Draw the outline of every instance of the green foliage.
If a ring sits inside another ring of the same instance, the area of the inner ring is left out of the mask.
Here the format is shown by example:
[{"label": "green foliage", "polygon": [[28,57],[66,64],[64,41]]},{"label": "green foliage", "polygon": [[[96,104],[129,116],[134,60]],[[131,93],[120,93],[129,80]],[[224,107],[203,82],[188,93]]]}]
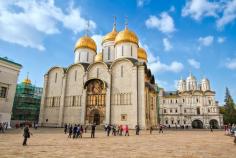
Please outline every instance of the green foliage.
[{"label": "green foliage", "polygon": [[225,100],[223,101],[225,101],[225,105],[224,105],[223,109],[220,109],[220,112],[222,112],[224,121],[225,124],[229,124],[236,123],[236,113],[235,104],[232,97],[231,98],[230,92],[228,88],[226,88]]}]

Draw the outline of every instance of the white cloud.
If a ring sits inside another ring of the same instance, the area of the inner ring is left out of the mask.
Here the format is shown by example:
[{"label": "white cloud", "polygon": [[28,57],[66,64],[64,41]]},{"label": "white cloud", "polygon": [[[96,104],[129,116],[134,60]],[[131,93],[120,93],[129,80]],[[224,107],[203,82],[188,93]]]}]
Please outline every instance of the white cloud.
[{"label": "white cloud", "polygon": [[200,37],[198,40],[201,45],[206,46],[210,46],[214,41],[214,37],[212,36],[207,36],[205,37]]},{"label": "white cloud", "polygon": [[223,16],[217,20],[217,27],[220,29],[222,29],[225,25],[230,23],[236,19],[236,0],[231,0],[227,2],[224,7],[223,12]]},{"label": "white cloud", "polygon": [[200,67],[200,63],[194,59],[188,59],[188,63],[193,67],[196,69],[199,69]]},{"label": "white cloud", "polygon": [[205,17],[214,17],[216,20],[216,27],[221,30],[226,25],[233,22],[236,18],[236,0],[221,0],[217,1],[207,0],[187,0],[187,2],[185,5],[182,10],[182,16],[189,16],[195,20],[199,21],[200,20]]},{"label": "white cloud", "polygon": [[169,64],[170,65],[163,63],[162,64],[159,57],[154,55],[154,54],[147,45],[140,42],[139,44],[140,46],[141,47],[145,49],[148,55],[148,64],[147,64],[149,68],[150,68],[153,73],[160,72],[167,72],[165,71],[177,73],[183,70],[184,67],[183,64],[177,61],[174,61]]},{"label": "white cloud", "polygon": [[97,47],[97,51],[98,53],[102,51],[102,45],[101,45],[103,37],[105,36],[102,35],[96,34],[91,37],[96,43]]},{"label": "white cloud", "polygon": [[219,42],[220,44],[225,42],[225,37],[218,37],[217,40],[218,44]]},{"label": "white cloud", "polygon": [[170,65],[162,63],[161,64],[160,60],[157,60],[157,61],[150,63],[149,66],[153,73],[160,72],[165,72],[167,71],[177,73],[183,70],[184,67],[183,64],[177,61],[174,61],[169,64]]},{"label": "white cloud", "polygon": [[170,51],[173,47],[170,42],[168,38],[165,38],[163,39],[164,51]]},{"label": "white cloud", "polygon": [[136,1],[137,3],[138,8],[139,7],[143,7],[144,5],[149,3],[150,0],[138,0]]},{"label": "white cloud", "polygon": [[170,33],[175,31],[176,30],[175,27],[174,21],[172,17],[166,12],[163,12],[161,13],[159,18],[155,16],[153,16],[153,15],[148,18],[145,23],[147,28],[155,28],[162,32],[163,33]]},{"label": "white cloud", "polygon": [[[78,8],[74,8],[72,6],[68,9],[68,13],[64,13],[61,8],[54,5],[54,0],[46,0],[38,1],[34,0],[30,1],[24,0],[11,0],[7,1],[0,1],[0,39],[7,42],[17,44],[22,46],[27,47],[35,48],[41,51],[45,49],[43,42],[44,36],[47,35],[57,34],[61,32],[60,31],[58,26],[61,22],[65,28],[72,30],[75,33],[82,31],[86,28],[86,20],[80,16],[80,12]],[[93,21],[90,20],[91,25],[91,29],[95,29],[96,25]]]},{"label": "white cloud", "polygon": [[217,14],[219,7],[220,7],[218,3],[212,2],[207,1],[209,0],[188,0],[186,4],[182,10],[182,16],[189,16],[196,20],[200,20],[204,17],[209,16],[217,17],[218,16]]},{"label": "white cloud", "polygon": [[236,70],[236,58],[232,59],[228,59],[225,64],[225,65],[228,69],[235,70]]}]

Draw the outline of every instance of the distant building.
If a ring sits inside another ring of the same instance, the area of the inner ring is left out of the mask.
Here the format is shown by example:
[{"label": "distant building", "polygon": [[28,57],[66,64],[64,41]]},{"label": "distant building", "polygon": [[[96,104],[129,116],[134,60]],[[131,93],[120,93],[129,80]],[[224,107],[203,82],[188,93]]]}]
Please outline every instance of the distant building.
[{"label": "distant building", "polygon": [[210,85],[210,81],[204,77],[198,85],[196,79],[191,73],[190,76],[185,80],[182,79],[178,81],[178,86],[177,91],[168,91],[160,90],[159,97],[160,111],[159,109],[160,117],[160,123],[171,127],[182,126],[186,126],[194,128],[208,128],[211,126],[214,128],[218,128],[223,125],[223,120],[222,116],[219,112],[219,106],[217,101],[215,101],[215,92],[211,90]]},{"label": "distant building", "polygon": [[31,80],[27,77],[23,82],[17,85],[15,98],[14,101],[12,113],[12,120],[14,120],[13,123],[19,122],[26,122],[24,121],[31,122],[38,122],[40,107],[41,98],[43,89],[39,87],[37,87],[31,84]]},{"label": "distant building", "polygon": [[20,70],[22,67],[23,66],[10,60],[9,59],[0,57],[0,122],[8,122],[9,126],[10,125],[11,115],[14,97],[15,95],[17,81]]}]

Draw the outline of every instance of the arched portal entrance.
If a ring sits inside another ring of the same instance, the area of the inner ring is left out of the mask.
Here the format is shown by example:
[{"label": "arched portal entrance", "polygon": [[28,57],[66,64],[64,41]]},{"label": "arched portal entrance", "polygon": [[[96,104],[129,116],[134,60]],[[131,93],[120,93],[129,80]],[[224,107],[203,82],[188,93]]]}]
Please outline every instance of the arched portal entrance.
[{"label": "arched portal entrance", "polygon": [[85,120],[86,124],[92,124],[94,123],[98,125],[103,124],[105,118],[105,114],[106,100],[105,102],[106,96],[106,86],[105,82],[99,79],[90,79],[92,80],[88,80],[85,84],[85,88],[87,89],[86,106],[86,116]]},{"label": "arched portal entrance", "polygon": [[201,120],[196,120],[192,121],[192,128],[196,128],[201,129],[203,128],[203,124]]},{"label": "arched portal entrance", "polygon": [[218,121],[214,119],[213,119],[209,121],[210,126],[214,129],[218,129],[219,128]]},{"label": "arched portal entrance", "polygon": [[99,110],[95,109],[91,111],[89,117],[89,124],[91,124],[96,123],[94,124],[99,125],[100,124],[101,116],[99,112]]}]

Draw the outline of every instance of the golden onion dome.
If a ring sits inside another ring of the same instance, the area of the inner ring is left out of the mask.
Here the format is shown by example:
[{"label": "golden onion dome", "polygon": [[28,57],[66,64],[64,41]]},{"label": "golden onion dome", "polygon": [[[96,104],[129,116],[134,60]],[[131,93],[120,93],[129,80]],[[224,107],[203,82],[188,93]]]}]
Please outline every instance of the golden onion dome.
[{"label": "golden onion dome", "polygon": [[116,37],[115,40],[115,45],[121,43],[125,42],[129,42],[134,43],[138,45],[138,38],[136,34],[128,29],[129,28],[125,28],[124,30],[119,32]]},{"label": "golden onion dome", "polygon": [[91,49],[96,52],[97,48],[95,41],[90,37],[86,35],[86,36],[81,37],[77,42],[76,42],[74,51],[79,48],[86,48]]},{"label": "golden onion dome", "polygon": [[138,50],[138,59],[141,59],[147,61],[147,54],[145,50],[143,48],[139,47]]},{"label": "golden onion dome", "polygon": [[102,62],[103,60],[103,54],[102,53],[98,53],[95,57],[95,62]]},{"label": "golden onion dome", "polygon": [[27,84],[31,84],[31,80],[29,79],[28,78],[28,77],[22,81],[24,82],[22,83]]},{"label": "golden onion dome", "polygon": [[113,32],[111,32],[107,34],[103,37],[102,44],[109,41],[115,41],[115,39],[118,33],[114,27],[112,31]]}]

